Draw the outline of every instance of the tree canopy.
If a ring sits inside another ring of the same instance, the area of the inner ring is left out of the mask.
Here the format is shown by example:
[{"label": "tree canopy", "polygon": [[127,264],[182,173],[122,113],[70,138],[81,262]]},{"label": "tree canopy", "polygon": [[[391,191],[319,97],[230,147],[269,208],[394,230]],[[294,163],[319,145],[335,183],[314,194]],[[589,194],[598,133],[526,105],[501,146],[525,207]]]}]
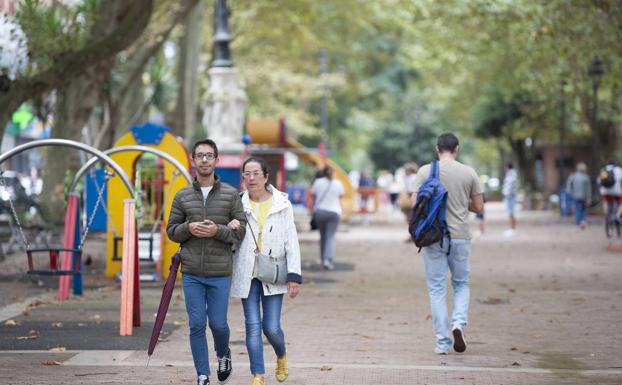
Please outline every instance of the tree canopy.
[{"label": "tree canopy", "polygon": [[[514,157],[524,152],[524,166],[528,168],[534,152],[524,144],[558,141],[561,86],[566,99],[569,140],[588,141],[597,130],[591,121],[593,98],[589,69],[596,56],[604,62],[604,74],[599,84],[599,128],[604,158],[620,150],[622,110],[622,3],[615,0],[581,1],[480,0],[440,2],[432,0],[344,0],[331,2],[307,0],[260,0],[254,1],[230,0],[233,61],[247,83],[248,116],[285,117],[290,131],[306,144],[314,147],[321,138],[320,115],[321,97],[327,97],[329,113],[329,147],[333,156],[346,167],[397,168],[408,160],[425,162],[431,159],[434,136],[445,131],[456,131],[465,143],[465,155],[470,161],[484,165],[495,160],[485,148],[493,147]],[[86,0],[71,6],[44,7],[36,0],[25,0],[15,17],[28,38],[29,68],[14,79],[0,74],[0,128],[22,102],[64,87],[86,68],[111,56],[117,57],[106,84],[115,86],[115,77],[130,70],[142,74],[139,82],[119,84],[122,88],[132,84],[133,100],[140,100],[144,116],[156,109],[167,116],[180,112],[186,125],[200,120],[200,111],[208,85],[207,71],[211,57],[214,0],[205,1],[199,33],[203,37],[193,45],[202,49],[199,55],[184,62],[192,42],[183,39],[186,13],[150,18],[155,9],[165,9],[175,3],[166,0],[127,2],[116,0]],[[117,28],[110,34],[95,36],[92,28],[112,13],[99,11],[112,5],[124,8]],[[196,63],[196,90],[175,76],[160,76],[191,71],[187,63]],[[320,51],[325,48],[328,58],[328,74],[320,75]],[[128,58],[145,46],[140,64],[128,67]],[[167,43],[177,55],[171,60],[161,53]],[[148,34],[168,22],[167,33]],[[123,99],[111,99],[111,105],[124,105]],[[141,46],[131,46],[142,34]],[[149,45],[151,35],[161,43]],[[182,108],[188,99],[193,108]],[[185,2],[184,10],[195,5]]]}]

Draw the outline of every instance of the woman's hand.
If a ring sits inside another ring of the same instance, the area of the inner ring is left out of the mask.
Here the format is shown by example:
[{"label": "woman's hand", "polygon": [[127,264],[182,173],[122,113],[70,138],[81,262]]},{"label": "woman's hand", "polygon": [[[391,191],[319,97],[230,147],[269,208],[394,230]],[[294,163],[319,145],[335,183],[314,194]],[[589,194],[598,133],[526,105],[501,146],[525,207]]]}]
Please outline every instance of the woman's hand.
[{"label": "woman's hand", "polygon": [[294,298],[298,295],[300,286],[298,283],[294,282],[288,282],[287,285],[287,290],[290,297],[290,298]]},{"label": "woman's hand", "polygon": [[234,219],[228,223],[227,226],[229,229],[234,230],[235,230],[239,229],[240,225],[240,222],[236,219]]}]

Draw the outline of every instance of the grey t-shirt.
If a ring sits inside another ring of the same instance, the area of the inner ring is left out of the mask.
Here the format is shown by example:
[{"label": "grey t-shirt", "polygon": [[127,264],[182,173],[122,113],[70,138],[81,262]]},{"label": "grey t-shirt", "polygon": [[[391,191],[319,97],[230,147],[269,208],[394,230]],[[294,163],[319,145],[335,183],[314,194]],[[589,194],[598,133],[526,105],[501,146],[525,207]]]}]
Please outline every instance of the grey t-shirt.
[{"label": "grey t-shirt", "polygon": [[[468,221],[469,215],[468,207],[471,197],[478,195],[483,193],[481,187],[478,176],[474,169],[459,162],[454,160],[442,160],[440,163],[440,183],[447,189],[448,193],[446,213],[446,219],[452,239],[471,239],[471,235]],[[430,164],[420,167],[415,180],[415,191],[418,191],[423,182],[429,177],[430,171]]]}]

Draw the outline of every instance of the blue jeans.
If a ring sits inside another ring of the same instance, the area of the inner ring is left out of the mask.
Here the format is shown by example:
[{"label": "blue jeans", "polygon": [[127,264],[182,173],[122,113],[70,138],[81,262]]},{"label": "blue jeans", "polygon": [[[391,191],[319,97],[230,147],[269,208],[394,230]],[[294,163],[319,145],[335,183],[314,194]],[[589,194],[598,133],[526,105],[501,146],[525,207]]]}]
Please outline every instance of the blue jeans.
[{"label": "blue jeans", "polygon": [[336,234],[340,218],[339,214],[331,211],[321,210],[317,210],[316,215],[318,227],[320,234],[320,252],[322,263],[333,263],[333,258],[334,250],[336,242]]},{"label": "blue jeans", "polygon": [[210,375],[208,351],[206,336],[206,324],[209,319],[209,326],[213,336],[215,349],[218,357],[222,357],[228,353],[230,332],[227,320],[228,303],[231,279],[229,276],[211,277],[183,274],[183,288],[190,332],[190,344],[195,368],[198,375]]},{"label": "blue jeans", "polygon": [[586,220],[586,204],[585,200],[575,200],[575,223],[576,225],[580,225],[582,221]]},{"label": "blue jeans", "polygon": [[[471,251],[471,241],[462,239],[452,239],[450,254],[446,255],[449,243],[447,237],[443,241],[443,249],[438,242],[422,249],[423,253],[428,291],[431,304],[432,317],[434,326],[437,348],[441,350],[448,350],[452,343],[450,336],[450,326],[462,328],[468,324],[469,288],[470,257]],[[446,298],[446,277],[448,270],[450,271],[453,294],[452,316],[451,323],[449,322]]]},{"label": "blue jeans", "polygon": [[516,195],[508,195],[510,196],[505,196],[506,204],[506,208],[508,215],[513,216],[515,215],[515,210],[516,202],[517,198]]},{"label": "blue jeans", "polygon": [[[283,299],[283,294],[264,296],[261,282],[256,279],[252,279],[248,297],[242,300],[243,309],[245,317],[246,339],[246,344],[249,357],[251,373],[254,375],[259,374],[265,374],[263,351],[262,330],[278,357],[283,357],[286,353],[284,334],[281,328],[280,322],[280,318]],[[263,309],[263,320],[260,311],[260,301]]]}]

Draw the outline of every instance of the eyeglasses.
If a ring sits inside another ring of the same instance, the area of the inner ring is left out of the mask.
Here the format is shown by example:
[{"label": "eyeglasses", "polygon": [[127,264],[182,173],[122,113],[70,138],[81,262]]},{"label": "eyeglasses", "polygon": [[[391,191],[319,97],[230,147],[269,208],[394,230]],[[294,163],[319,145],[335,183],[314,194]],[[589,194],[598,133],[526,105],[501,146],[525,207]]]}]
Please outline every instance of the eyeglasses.
[{"label": "eyeglasses", "polygon": [[252,177],[257,178],[263,175],[263,172],[259,171],[250,172],[248,171],[242,173],[243,177],[248,178]]},{"label": "eyeglasses", "polygon": [[196,160],[203,160],[204,158],[207,160],[211,160],[215,159],[215,154],[213,153],[204,153],[198,152],[200,153],[195,153],[194,158]]}]

